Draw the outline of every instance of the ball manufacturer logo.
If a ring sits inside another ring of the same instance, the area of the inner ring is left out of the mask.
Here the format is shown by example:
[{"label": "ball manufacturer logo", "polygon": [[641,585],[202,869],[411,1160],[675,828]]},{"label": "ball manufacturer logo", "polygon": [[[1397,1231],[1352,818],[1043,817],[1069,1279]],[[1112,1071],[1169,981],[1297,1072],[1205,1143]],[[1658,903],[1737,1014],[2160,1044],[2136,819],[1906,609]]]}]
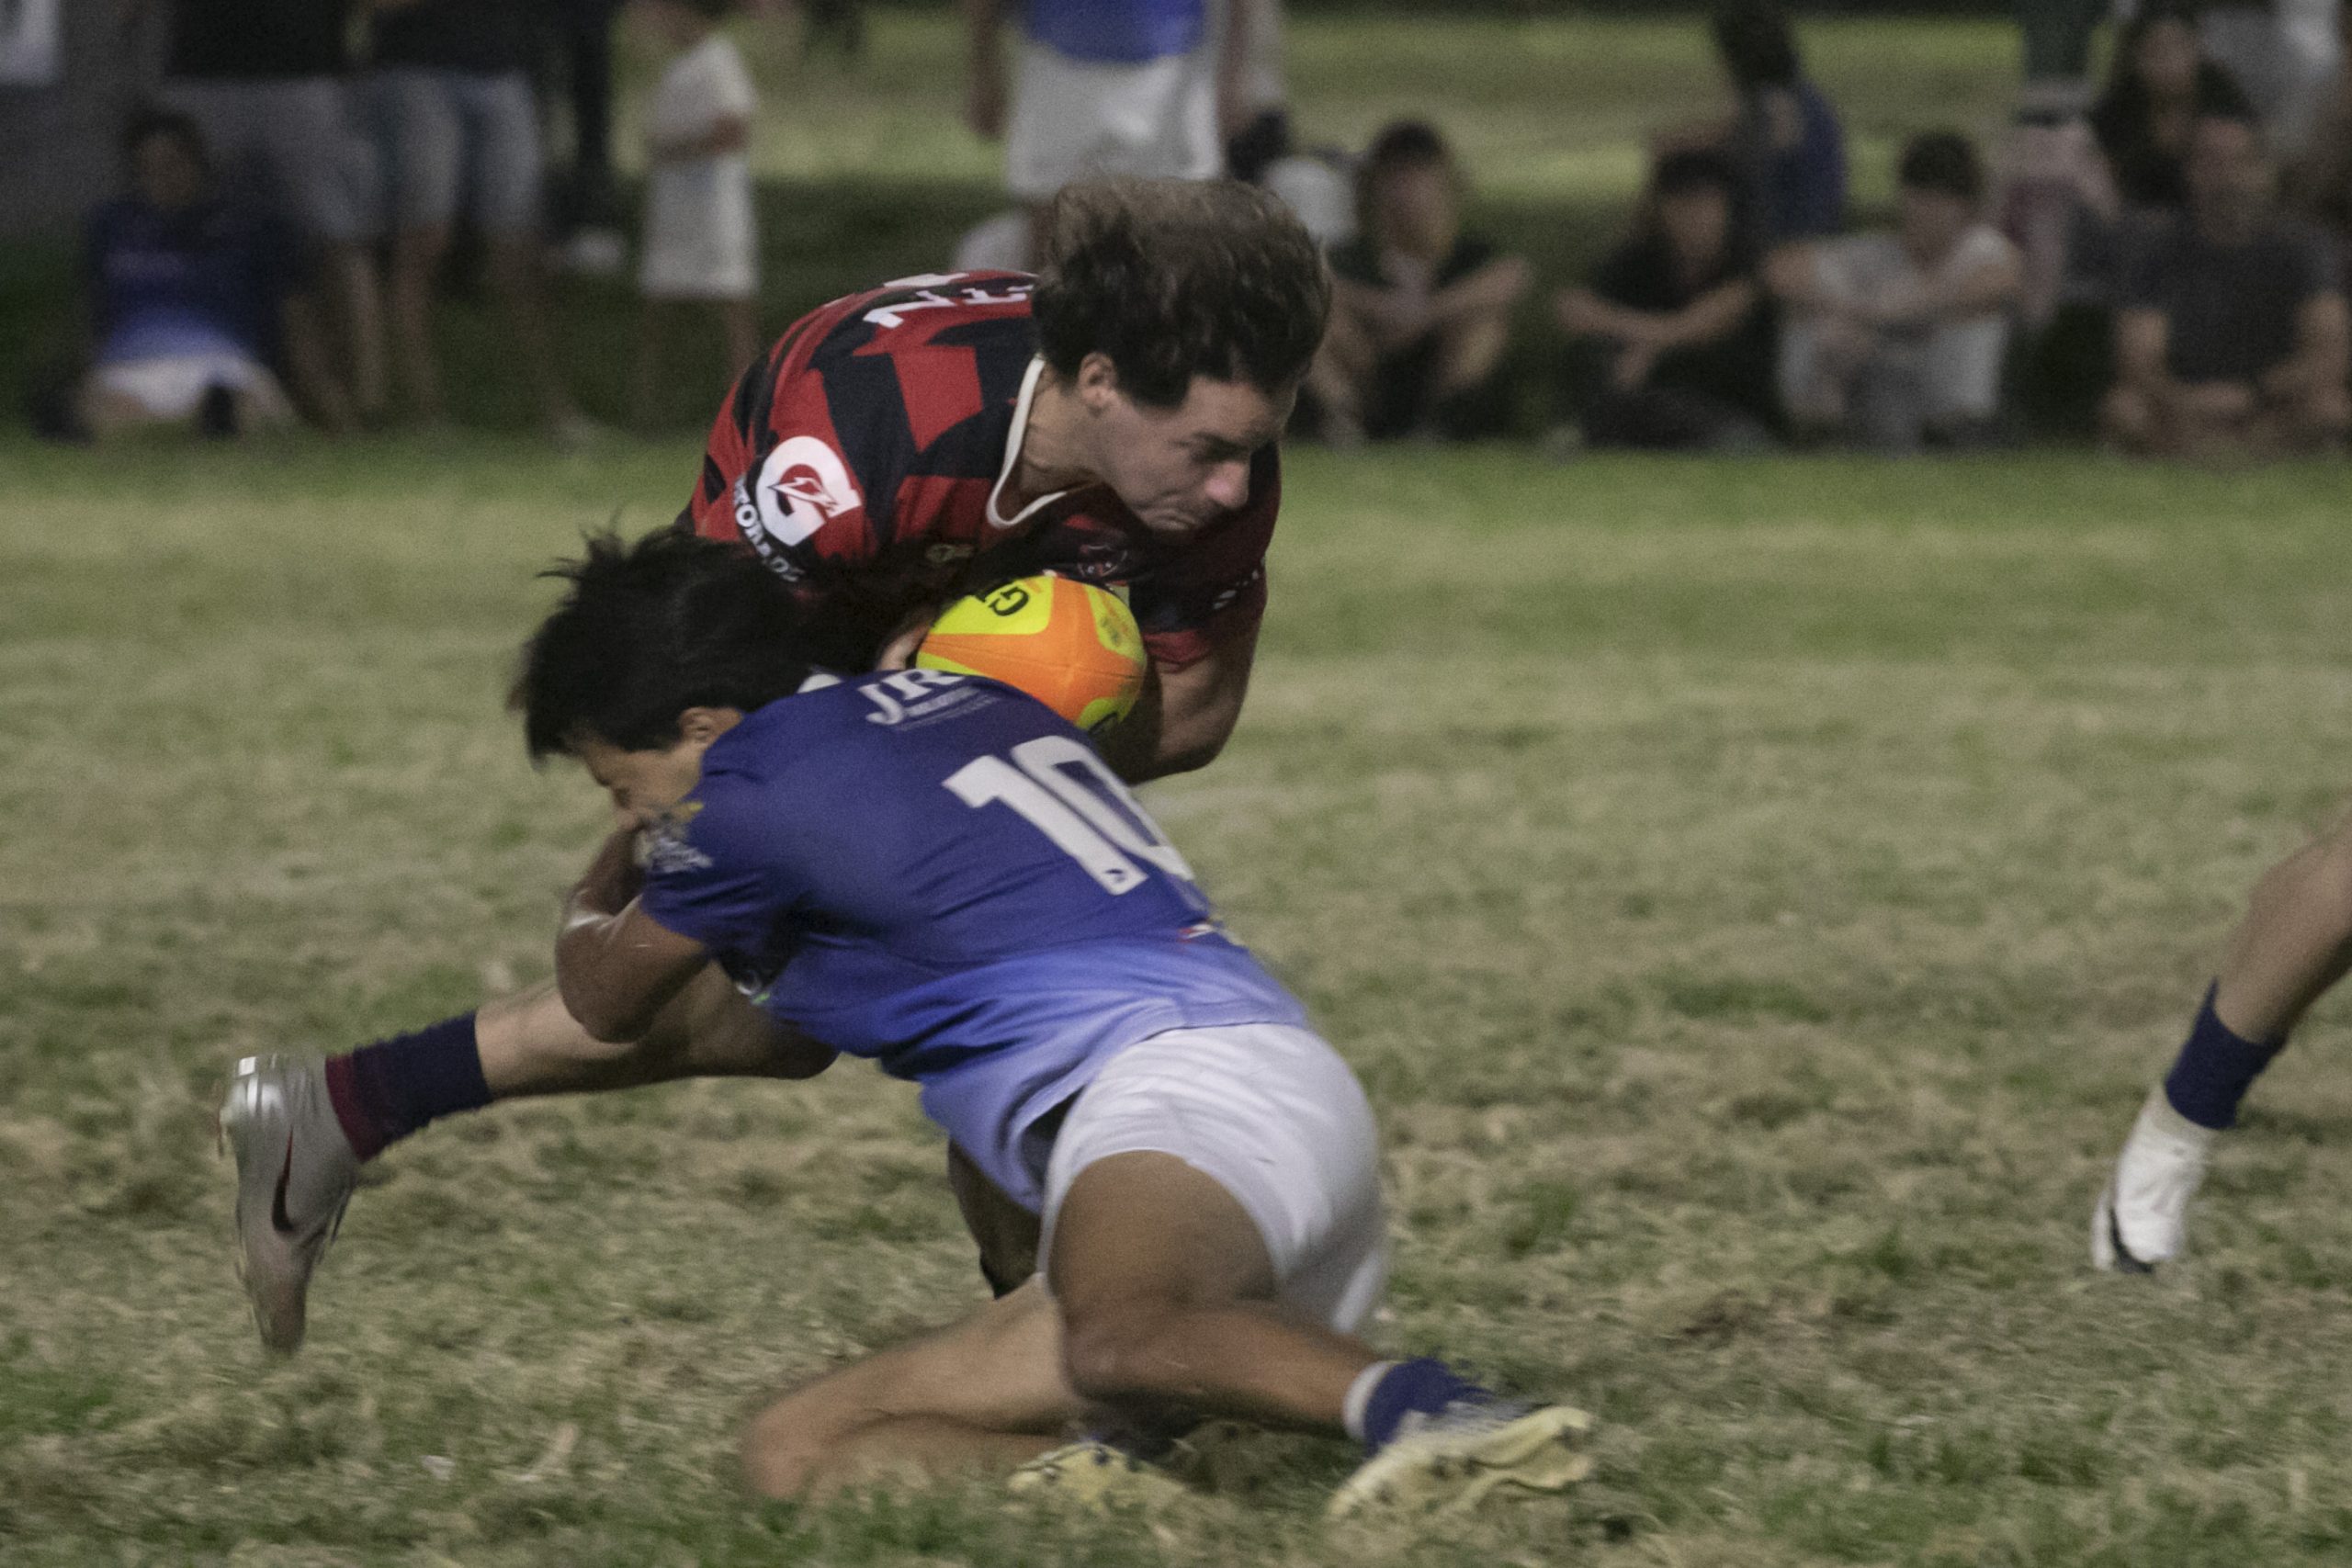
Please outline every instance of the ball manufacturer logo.
[{"label": "ball manufacturer logo", "polygon": [[766,457],[753,490],[763,530],[777,546],[787,547],[805,542],[831,520],[863,505],[862,498],[840,455],[820,439],[798,434],[783,441]]},{"label": "ball manufacturer logo", "polygon": [[1018,614],[1031,602],[1031,592],[1018,582],[1004,585],[988,594],[984,601],[991,611],[1001,616],[1010,617]]}]

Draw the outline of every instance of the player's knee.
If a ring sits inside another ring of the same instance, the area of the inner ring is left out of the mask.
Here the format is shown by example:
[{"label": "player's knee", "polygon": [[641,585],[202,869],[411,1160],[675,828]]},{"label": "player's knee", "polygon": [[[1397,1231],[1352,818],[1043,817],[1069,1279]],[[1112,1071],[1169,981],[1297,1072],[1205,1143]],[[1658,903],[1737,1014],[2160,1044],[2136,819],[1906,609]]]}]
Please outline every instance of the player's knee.
[{"label": "player's knee", "polygon": [[1064,1303],[1062,1345],[1063,1372],[1071,1388],[1087,1401],[1114,1405],[1173,1392],[1160,1387],[1154,1370],[1168,1363],[1157,1351],[1158,1343],[1168,1325],[1169,1311],[1156,1305],[1125,1302],[1077,1307]]},{"label": "player's knee", "polygon": [[840,1423],[827,1419],[821,1402],[793,1393],[775,1402],[747,1423],[741,1442],[741,1461],[747,1487],[759,1497],[782,1500],[804,1496],[815,1485],[827,1456],[844,1433]]},{"label": "player's knee", "polygon": [[2352,396],[2344,389],[2329,385],[2321,388],[2312,394],[2303,412],[2305,423],[2315,434],[2331,437],[2342,436],[2352,425]]},{"label": "player's knee", "polygon": [[2135,389],[2118,386],[2102,400],[2100,422],[2107,439],[2124,445],[2137,446],[2149,441],[2154,416],[2148,399]]}]

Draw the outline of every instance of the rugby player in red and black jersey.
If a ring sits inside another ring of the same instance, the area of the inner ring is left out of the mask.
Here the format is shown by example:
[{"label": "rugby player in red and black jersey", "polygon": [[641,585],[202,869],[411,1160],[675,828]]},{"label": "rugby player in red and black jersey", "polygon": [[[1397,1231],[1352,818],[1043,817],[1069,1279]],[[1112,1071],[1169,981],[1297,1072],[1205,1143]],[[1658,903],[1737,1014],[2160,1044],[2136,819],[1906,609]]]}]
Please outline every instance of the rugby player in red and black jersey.
[{"label": "rugby player in red and black jersey", "polygon": [[[1274,198],[1237,183],[1151,181],[1075,186],[1048,208],[1041,272],[913,277],[825,306],[796,324],[735,389],[713,429],[700,479],[679,525],[713,538],[740,539],[802,595],[812,651],[847,671],[904,662],[936,608],[964,592],[1046,569],[1127,588],[1154,663],[1137,710],[1103,741],[1106,759],[1132,781],[1201,766],[1220,750],[1238,719],[1266,594],[1263,560],[1280,495],[1275,441],[1325,328],[1330,288],[1315,242]],[[412,1033],[325,1060],[250,1057],[238,1066],[220,1117],[239,1159],[238,1228],[244,1278],[266,1343],[289,1349],[302,1339],[309,1278],[367,1159],[435,1119],[522,1095],[626,1087],[697,1075],[806,1076],[811,1063],[713,967],[630,1039],[600,1042],[580,1025],[551,982]],[[637,892],[633,819],[611,836],[566,904],[566,939],[609,922]],[[1000,1290],[1027,1272],[1035,1235],[957,1165],[958,1189]]]},{"label": "rugby player in red and black jersey", "polygon": [[832,660],[846,670],[903,660],[933,608],[968,590],[1042,570],[1126,588],[1154,662],[1145,704],[1105,748],[1131,780],[1199,767],[1217,752],[1238,720],[1266,593],[1263,559],[1280,500],[1277,439],[1324,320],[1324,284],[1310,244],[1271,203],[1244,186],[1169,184],[1076,186],[1048,209],[1046,265],[1041,274],[922,275],[831,303],[798,321],[737,387],[714,425],[696,493],[679,524],[707,537],[743,540],[803,593],[833,636]]}]

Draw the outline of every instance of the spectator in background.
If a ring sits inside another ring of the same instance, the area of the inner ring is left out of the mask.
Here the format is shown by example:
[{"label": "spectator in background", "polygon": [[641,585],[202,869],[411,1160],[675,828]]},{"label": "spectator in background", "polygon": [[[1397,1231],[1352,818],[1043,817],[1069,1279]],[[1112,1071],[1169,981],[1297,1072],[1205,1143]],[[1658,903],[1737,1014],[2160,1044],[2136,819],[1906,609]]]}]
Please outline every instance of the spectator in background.
[{"label": "spectator in background", "polygon": [[2203,54],[2195,25],[2195,6],[2175,0],[2151,5],[2120,31],[2108,85],[2089,112],[2090,123],[2120,199],[2128,207],[2178,210],[2187,201],[2185,168],[2191,129],[2199,114],[2214,111],[2246,115],[2251,104],[2228,72]]},{"label": "spectator in background", "polygon": [[1896,230],[1788,247],[1767,263],[1770,286],[1791,314],[1782,336],[1781,390],[1791,422],[1808,434],[1855,439],[1883,451],[1975,444],[1994,435],[2012,308],[2019,295],[2020,265],[2015,246],[1982,218],[1984,174],[1974,146],[1956,132],[1930,132],[1907,144],[1898,165],[1899,213]]},{"label": "spectator in background", "polygon": [[576,410],[557,371],[540,270],[542,156],[531,78],[538,40],[528,0],[371,0],[377,86],[388,137],[393,246],[390,290],[396,367],[413,412],[434,423],[447,416],[432,330],[432,290],[462,203],[486,245],[490,280],[514,342],[516,358],[549,434],[565,442],[586,437],[594,430]]},{"label": "spectator in background", "polygon": [[340,374],[319,384],[315,411],[330,424],[346,424],[351,415],[379,417],[386,400],[382,303],[372,255],[376,196],[373,164],[349,101],[347,32],[355,0],[135,0],[131,17],[142,22],[156,10],[168,11],[168,39],[161,102],[188,117],[201,133],[230,199],[264,209],[283,220],[308,245],[302,272],[316,280],[321,303],[332,305],[344,362]]},{"label": "spectator in background", "polygon": [[1258,184],[1269,166],[1293,151],[1283,59],[1283,22],[1281,0],[1227,0],[1226,26],[1232,31],[1225,53],[1227,67],[1219,96],[1219,121],[1224,141],[1227,171],[1232,177]]},{"label": "spectator in background", "polygon": [[622,0],[541,0],[548,36],[539,62],[547,79],[543,103],[560,96],[568,110],[571,161],[556,178],[556,228],[564,265],[574,274],[597,276],[616,276],[627,264],[627,239],[620,227],[620,204],[612,155],[614,81],[612,32]]},{"label": "spectator in background", "polygon": [[1327,439],[1340,445],[1408,435],[1470,438],[1499,432],[1509,413],[1500,377],[1513,309],[1532,281],[1527,263],[1462,230],[1464,179],[1443,139],[1424,122],[1400,120],[1381,130],[1365,154],[1358,174],[1359,235],[1330,255],[1336,286],[1329,328],[1306,381]]},{"label": "spectator in background", "polygon": [[203,137],[191,118],[173,110],[141,116],[124,137],[131,191],[95,210],[86,225],[85,279],[93,341],[92,364],[75,399],[81,434],[102,439],[144,426],[193,423],[209,434],[224,436],[291,422],[295,413],[270,363],[280,355],[300,370],[308,393],[323,379],[318,346],[300,311],[290,309],[294,241],[272,217],[217,195]]},{"label": "spectator in background", "polygon": [[636,9],[658,41],[673,51],[653,95],[647,116],[647,197],[639,284],[644,298],[634,414],[640,428],[651,423],[662,347],[696,306],[715,314],[725,338],[729,385],[746,371],[761,349],[755,310],[757,235],[748,146],[758,104],[752,77],[733,42],[718,28],[730,0],[635,0]]},{"label": "spectator in background", "polygon": [[1657,165],[1636,232],[1604,260],[1587,287],[1565,292],[1555,302],[1563,329],[1599,350],[1599,389],[1587,400],[1583,430],[1590,445],[1682,450],[1747,450],[1769,445],[1773,409],[1773,338],[1760,283],[1755,245],[1739,222],[1737,174],[1718,152],[1685,152],[1668,154]]},{"label": "spectator in background", "polygon": [[1836,233],[1844,222],[1848,171],[1842,130],[1834,110],[1819,88],[1804,75],[1792,28],[1782,8],[1769,0],[1731,0],[1714,12],[1711,28],[1717,52],[1736,96],[1736,108],[1726,119],[1686,128],[1662,138],[1659,153],[1708,147],[1725,154],[1741,173],[1744,209],[1754,215],[1766,245]]},{"label": "spectator in background", "polygon": [[2318,232],[2278,214],[2273,198],[2275,176],[2260,130],[2249,115],[2215,112],[2201,115],[2192,130],[2187,175],[2188,209],[2151,234],[2127,260],[2116,332],[2118,381],[2103,409],[2103,426],[2113,444],[2137,453],[2209,457],[2334,449],[2352,424],[2352,400],[2347,400],[2347,312],[2335,251]]},{"label": "spectator in background", "polygon": [[1032,217],[1029,253],[1035,254],[1035,223],[1048,200],[1066,184],[1091,175],[1208,179],[1223,170],[1219,91],[1231,75],[1241,30],[1216,26],[1224,0],[1027,0],[1020,8],[1022,36],[1009,94],[1001,39],[1008,0],[960,0],[967,20],[968,64],[967,124],[982,138],[1005,137],[1007,189]]},{"label": "spectator in background", "polygon": [[2201,0],[2196,10],[2203,52],[2224,68],[2246,94],[2272,147],[2285,162],[2298,161],[2305,152],[2343,58],[2342,0]]}]

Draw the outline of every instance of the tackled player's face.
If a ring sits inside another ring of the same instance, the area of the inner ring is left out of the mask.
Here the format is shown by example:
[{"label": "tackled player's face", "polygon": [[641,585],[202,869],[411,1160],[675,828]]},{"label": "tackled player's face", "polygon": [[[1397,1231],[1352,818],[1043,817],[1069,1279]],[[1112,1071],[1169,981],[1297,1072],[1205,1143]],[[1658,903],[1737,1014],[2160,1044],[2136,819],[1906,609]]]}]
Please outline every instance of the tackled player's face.
[{"label": "tackled player's face", "polygon": [[741,721],[741,712],[730,708],[691,708],[681,716],[681,737],[675,745],[665,749],[628,750],[594,735],[580,736],[571,750],[595,781],[611,796],[618,826],[642,829],[679,804],[699,783],[703,755],[713,740]]},{"label": "tackled player's face", "polygon": [[1289,388],[1273,397],[1248,384],[1194,377],[1183,402],[1170,409],[1138,402],[1118,389],[1104,360],[1104,377],[1090,388],[1081,377],[1082,395],[1095,423],[1092,470],[1150,530],[1167,534],[1189,534],[1247,504],[1250,497],[1250,465],[1253,453],[1277,440],[1290,415],[1296,392]]}]

